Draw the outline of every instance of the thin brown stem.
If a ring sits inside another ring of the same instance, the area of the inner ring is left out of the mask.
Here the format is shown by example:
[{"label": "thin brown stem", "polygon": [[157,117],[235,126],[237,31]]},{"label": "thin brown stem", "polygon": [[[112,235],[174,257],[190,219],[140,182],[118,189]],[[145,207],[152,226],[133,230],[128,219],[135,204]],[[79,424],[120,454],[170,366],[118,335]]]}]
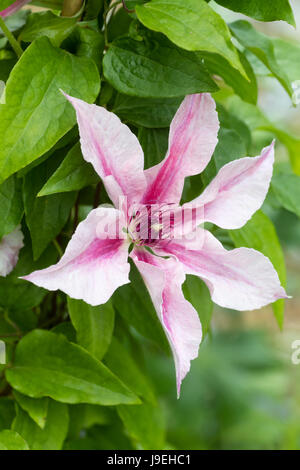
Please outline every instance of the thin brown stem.
[{"label": "thin brown stem", "polygon": [[128,8],[126,5],[125,0],[122,0],[122,4],[124,9],[129,13],[133,13],[135,12],[134,8],[133,10],[129,9]]},{"label": "thin brown stem", "polygon": [[1,339],[2,338],[17,337],[19,338],[23,336],[22,335],[21,333],[9,333],[5,334],[0,334],[0,341]]}]

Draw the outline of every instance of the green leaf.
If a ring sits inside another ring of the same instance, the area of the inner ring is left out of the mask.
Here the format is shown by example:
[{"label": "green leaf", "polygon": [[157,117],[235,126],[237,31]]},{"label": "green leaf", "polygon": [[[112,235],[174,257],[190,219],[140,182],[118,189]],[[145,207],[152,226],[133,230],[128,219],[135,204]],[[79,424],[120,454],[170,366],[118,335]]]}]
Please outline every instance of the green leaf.
[{"label": "green leaf", "polygon": [[[277,272],[282,285],[285,286],[286,282],[286,272],[283,252],[274,226],[270,219],[261,211],[258,211],[245,226],[237,230],[230,230],[229,234],[236,247],[246,247],[253,248],[259,251],[269,258]],[[280,299],[272,304],[274,313],[279,326],[281,329],[283,327],[284,315],[284,299]]]},{"label": "green leaf", "polygon": [[83,159],[79,143],[76,143],[67,154],[63,161],[54,173],[45,184],[39,192],[38,197],[64,192],[77,191],[85,187],[99,182],[99,177],[95,172],[92,166]]},{"label": "green leaf", "polygon": [[35,330],[23,338],[17,346],[14,366],[6,371],[6,377],[8,381],[16,390],[33,398],[39,398],[47,396],[64,403],[86,403],[104,405],[114,405],[124,403],[131,404],[138,403],[137,397],[106,367],[94,358],[81,347],[69,342],[61,335],[42,330]]},{"label": "green leaf", "polygon": [[294,136],[270,122],[258,107],[242,101],[236,96],[229,99],[229,110],[245,122],[252,132],[257,131],[261,131],[268,132],[279,140],[287,148],[293,171],[298,175],[300,175],[300,139]]},{"label": "green leaf", "polygon": [[48,413],[48,409],[49,399],[47,397],[38,399],[28,397],[14,390],[14,396],[22,409],[27,412],[34,422],[43,430],[45,426]]},{"label": "green leaf", "polygon": [[1,63],[0,70],[0,80],[6,82],[8,78],[11,71],[16,63],[16,58],[9,58],[2,59],[1,54],[1,52],[5,53],[6,55],[6,50],[3,51],[0,51],[0,59],[1,57],[0,65]]},{"label": "green leaf", "polygon": [[71,147],[72,143],[74,145],[78,141],[79,135],[78,130],[78,126],[76,125],[61,138],[55,144],[50,150],[46,152],[40,157],[32,162],[24,168],[18,171],[17,176],[21,178],[25,176],[31,170],[45,161],[51,156],[51,157],[59,150],[63,150],[64,148],[64,153],[61,153],[61,159]]},{"label": "green leaf", "polygon": [[62,10],[63,0],[32,0],[30,4],[38,6],[55,10]]},{"label": "green leaf", "polygon": [[60,334],[66,337],[66,339],[70,342],[76,343],[76,331],[75,329],[70,321],[66,321],[60,323],[50,330],[56,334]]},{"label": "green leaf", "polygon": [[295,26],[295,21],[292,9],[290,5],[288,0],[272,0],[271,2],[267,1],[255,0],[216,0],[217,3],[225,7],[234,11],[239,12],[251,17],[255,18],[257,20],[269,22],[270,21],[274,21],[283,20],[294,26]]},{"label": "green leaf", "polygon": [[9,311],[9,315],[10,320],[16,324],[23,333],[28,332],[36,327],[38,322],[38,317],[36,313],[32,310],[28,309],[28,310],[15,309]]},{"label": "green leaf", "polygon": [[126,4],[127,8],[131,10],[135,8],[137,5],[146,3],[149,0],[126,0]]},{"label": "green leaf", "polygon": [[202,174],[202,178],[206,186],[218,172],[220,168],[231,161],[247,156],[247,150],[245,144],[245,142],[237,131],[233,129],[221,128],[218,135],[219,140],[212,158],[205,170]]},{"label": "green leaf", "polygon": [[[246,153],[250,153],[252,144],[252,139],[251,132],[246,122],[242,118],[238,117],[230,112],[219,103],[217,103],[217,109],[220,122],[220,126],[224,129],[233,130],[240,136],[244,143],[244,148]],[[223,164],[222,163],[218,167],[219,170]]]},{"label": "green leaf", "polygon": [[141,372],[140,368],[127,349],[121,342],[120,340],[114,337],[112,341],[109,349],[104,359],[105,363],[113,373],[117,375],[126,385],[132,389],[134,393],[152,403],[155,403],[155,398],[153,394],[152,386],[146,376]]},{"label": "green leaf", "polygon": [[139,98],[118,94],[113,106],[112,111],[119,116],[122,121],[128,122],[137,126],[140,126],[148,128],[165,128],[169,126],[175,114],[181,103],[183,98],[159,99]]},{"label": "green leaf", "polygon": [[278,63],[275,56],[274,47],[272,40],[262,33],[258,32],[248,21],[240,20],[230,24],[230,28],[237,40],[248,50],[252,53],[265,65],[281,84],[289,95],[292,96],[293,92],[290,82],[285,72]]},{"label": "green leaf", "polygon": [[166,154],[168,148],[168,144],[169,128],[160,129],[156,129],[140,128],[138,134],[139,140],[144,152],[144,165],[145,169],[149,168],[157,164],[162,161]]},{"label": "green leaf", "polygon": [[291,82],[299,80],[300,74],[300,48],[299,43],[281,39],[277,38],[272,38],[272,40],[274,47],[275,56],[278,63],[285,72],[289,78]]},{"label": "green leaf", "polygon": [[102,33],[86,27],[79,27],[79,25],[76,29],[76,33],[75,37],[76,41],[76,55],[79,57],[86,57],[92,59],[99,69],[101,66],[101,61],[104,49],[104,37]]},{"label": "green leaf", "polygon": [[104,5],[104,0],[88,0],[85,2],[84,19],[84,20],[88,20],[97,18],[101,14],[103,13]]},{"label": "green leaf", "polygon": [[141,42],[128,37],[118,39],[112,43],[104,57],[103,64],[105,78],[121,93],[147,98],[168,98],[181,97],[187,94],[197,93],[207,91],[216,91],[218,88],[210,77],[201,60],[192,52],[188,52],[178,48],[169,41],[164,36],[156,34],[149,34]]},{"label": "green leaf", "polygon": [[273,176],[271,184],[273,190],[278,200],[283,207],[288,210],[294,213],[300,218],[300,176],[292,174],[286,173],[278,173]]},{"label": "green leaf", "polygon": [[[202,180],[206,186],[214,177],[215,177],[221,167],[222,167],[229,162],[246,156],[247,152],[245,142],[237,131],[233,129],[221,128],[218,135],[218,143],[216,147],[214,152],[213,157],[206,168],[202,174]],[[199,195],[199,189],[197,195],[197,189],[195,187],[196,193],[191,196],[195,197]]]},{"label": "green leaf", "polygon": [[108,41],[111,42],[117,38],[117,37],[125,35],[128,33],[130,24],[132,22],[132,18],[128,14],[124,8],[120,8],[111,18],[109,21],[108,34]]},{"label": "green leaf", "polygon": [[95,425],[109,425],[114,417],[114,412],[112,408],[95,405],[79,404],[77,405],[70,405],[69,407],[70,423],[69,428],[68,439],[75,439],[80,437],[80,433],[83,429],[85,431]]},{"label": "green leaf", "polygon": [[[7,321],[7,317],[6,319],[3,311],[0,314],[0,341],[4,341],[6,343],[12,343],[16,340],[16,336],[10,336],[8,335],[13,335],[17,332],[16,331],[12,324]],[[4,348],[4,352],[2,348],[1,347],[1,352],[4,357],[4,363],[6,363],[6,348]],[[7,426],[3,426],[1,427],[5,427]],[[1,385],[1,380],[0,383]]]},{"label": "green leaf", "polygon": [[0,432],[0,450],[29,450],[28,444],[26,442],[17,432],[10,430],[4,430]]},{"label": "green leaf", "polygon": [[135,266],[131,262],[130,276],[130,283],[119,288],[114,294],[112,298],[115,307],[122,317],[141,334],[155,343],[167,352],[169,352],[169,346],[163,330],[153,306],[150,296],[140,275]]},{"label": "green leaf", "polygon": [[256,76],[255,75],[251,65],[244,54],[239,51],[240,60],[247,74],[248,78],[247,78],[236,69],[222,56],[218,54],[206,53],[201,53],[205,64],[210,73],[221,77],[234,91],[237,94],[245,101],[251,103],[256,104],[258,92]]},{"label": "green leaf", "polygon": [[0,218],[1,222],[0,233],[0,239],[14,230],[14,229],[20,222],[24,211],[23,206],[21,186],[21,181],[12,176],[0,185]]},{"label": "green leaf", "polygon": [[181,48],[191,51],[204,51],[219,54],[225,58],[235,69],[239,70],[242,75],[246,76],[239,59],[237,51],[231,42],[231,38],[229,30],[223,19],[203,0],[169,0],[152,0],[151,2],[141,5],[136,6],[136,13],[139,19],[144,25],[150,29],[164,33],[169,39]]},{"label": "green leaf", "polygon": [[117,407],[118,413],[124,424],[129,436],[137,448],[145,450],[158,449],[164,449],[165,427],[165,422],[163,413],[161,409],[157,404],[155,405],[147,403],[143,403],[142,405],[133,406],[127,407],[129,406],[120,405]]},{"label": "green leaf", "polygon": [[99,91],[99,73],[94,63],[88,59],[74,56],[53,46],[47,38],[43,37],[36,40],[27,48],[11,73],[6,88],[6,104],[0,105],[0,137],[1,141],[0,158],[0,182],[35,160],[51,148],[76,122],[75,113],[70,104],[60,92],[59,89],[90,102],[94,101]]},{"label": "green leaf", "polygon": [[25,411],[18,407],[17,415],[13,423],[12,429],[20,434],[28,443],[31,450],[60,450],[62,447],[68,431],[69,418],[67,405],[50,400],[49,399],[48,413],[45,427],[42,429],[33,421]]},{"label": "green leaf", "polygon": [[40,165],[32,169],[24,178],[23,193],[26,221],[31,235],[34,259],[38,259],[49,243],[56,237],[67,222],[71,209],[75,202],[76,196],[76,192],[70,192],[50,195],[37,198],[37,195],[57,166],[61,159],[61,154],[64,154],[64,150],[58,152]]},{"label": "green leaf", "polygon": [[16,267],[10,275],[4,278],[0,277],[0,305],[2,308],[10,310],[14,312],[22,312],[24,318],[26,317],[24,311],[32,308],[38,305],[46,295],[47,291],[19,278],[20,276],[24,276],[38,269],[42,269],[49,266],[57,261],[57,253],[54,246],[49,246],[45,251],[38,261],[34,262],[32,251],[30,245],[30,240],[25,237],[25,247],[20,251],[19,260]]},{"label": "green leaf", "polygon": [[[12,15],[7,16],[5,19],[5,23],[8,29],[12,32],[18,31],[19,30],[23,27],[26,22],[30,12],[29,10],[22,9]],[[11,4],[15,2],[13,1],[8,1],[10,2],[5,2]],[[0,36],[3,35],[1,28],[0,29]],[[0,11],[1,11],[5,8],[0,7]]]},{"label": "green leaf", "polygon": [[4,10],[5,9],[14,3],[15,0],[0,0],[0,11]]},{"label": "green leaf", "polygon": [[184,284],[183,285],[183,292],[185,297],[194,307],[197,311],[201,322],[203,339],[209,331],[213,308],[213,305],[208,288],[204,282],[196,276],[188,275]]},{"label": "green leaf", "polygon": [[77,18],[70,18],[58,16],[50,11],[44,11],[42,12],[32,13],[29,17],[27,22],[20,34],[18,39],[25,42],[31,42],[40,37],[47,36],[54,46],[59,46],[62,42],[73,30],[77,22]]},{"label": "green leaf", "polygon": [[285,145],[288,151],[291,164],[294,172],[298,175],[300,175],[300,139],[281,129],[271,124],[260,127],[260,129],[265,131],[270,132],[274,135],[280,140],[283,145]]},{"label": "green leaf", "polygon": [[133,448],[130,441],[124,433],[123,425],[120,419],[117,419],[112,425],[103,427],[104,426],[94,426],[86,431],[80,438],[68,441],[65,445],[65,450],[107,450],[107,449],[120,451],[121,450],[132,450]]},{"label": "green leaf", "polygon": [[[281,68],[286,74],[291,82],[299,80],[300,68],[300,48],[298,43],[292,41],[286,40],[279,38],[271,37],[269,38],[273,45],[274,49],[275,57],[277,62]],[[251,57],[252,62],[256,60],[259,63],[255,64],[256,74],[258,75],[268,76],[269,72],[267,68],[253,56],[253,58]]]},{"label": "green leaf", "polygon": [[218,135],[218,143],[216,147],[212,158],[200,177],[198,175],[191,178],[187,178],[185,184],[185,190],[184,195],[185,201],[191,200],[198,196],[202,189],[199,181],[201,180],[204,186],[208,185],[222,167],[226,164],[236,159],[244,157],[248,155],[251,145],[251,134],[249,129],[245,123],[229,112],[221,105],[217,103],[217,108],[220,124],[220,129]]},{"label": "green leaf", "polygon": [[72,323],[77,331],[77,342],[93,356],[100,361],[105,354],[110,344],[112,337],[114,326],[114,311],[111,300],[105,304],[94,307],[81,300],[79,300],[68,298],[68,310]]},{"label": "green leaf", "polygon": [[14,402],[15,401],[10,398],[6,397],[1,397],[0,400],[0,430],[7,429],[9,429],[15,416],[15,409]]}]

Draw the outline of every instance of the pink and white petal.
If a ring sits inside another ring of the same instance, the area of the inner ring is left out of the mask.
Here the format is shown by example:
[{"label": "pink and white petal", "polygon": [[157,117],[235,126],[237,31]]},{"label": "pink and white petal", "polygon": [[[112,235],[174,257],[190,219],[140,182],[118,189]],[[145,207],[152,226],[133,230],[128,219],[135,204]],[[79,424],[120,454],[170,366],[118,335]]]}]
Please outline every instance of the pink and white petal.
[{"label": "pink and white petal", "polygon": [[[129,282],[129,274],[130,266],[128,262],[128,251],[129,243],[126,239],[118,238],[114,234],[114,228],[117,227],[116,234],[122,221],[121,214],[116,209],[101,207],[90,212],[87,218],[79,224],[61,259],[57,264],[43,270],[37,271],[23,277],[28,281],[52,291],[60,289],[74,299],[81,299],[93,306],[105,303],[117,288]],[[116,238],[108,238],[112,236]]]},{"label": "pink and white petal", "polygon": [[207,165],[213,153],[218,140],[219,121],[214,100],[208,93],[190,95],[185,98],[175,115],[171,124],[169,138],[169,148],[165,159],[159,164],[145,171],[148,186],[143,198],[144,203],[160,202],[171,203],[179,203],[181,196],[185,177],[200,173]]},{"label": "pink and white petal", "polygon": [[141,274],[148,289],[159,319],[165,332],[171,348],[174,358],[176,371],[177,393],[179,398],[182,381],[190,369],[190,361],[194,359],[198,356],[198,352],[202,337],[202,330],[199,318],[197,313],[193,306],[184,298],[181,287],[185,279],[185,275],[181,266],[176,260],[171,258],[166,259],[155,256],[145,250],[135,249],[131,254],[133,260]]},{"label": "pink and white petal", "polygon": [[126,125],[122,123],[118,117],[113,113],[108,111],[104,108],[93,104],[89,104],[79,99],[64,94],[71,103],[75,109],[79,128],[81,146],[84,159],[92,164],[95,170],[101,178],[112,201],[117,207],[119,196],[127,196],[130,203],[139,202],[146,188],[146,181],[143,169],[144,167],[144,157],[142,149],[137,138]]},{"label": "pink and white petal", "polygon": [[239,310],[249,310],[258,309],[281,298],[287,298],[287,294],[281,285],[276,271],[268,258],[256,250],[247,248],[238,248],[230,251],[226,250],[218,240],[209,232],[199,228],[196,232],[196,238],[188,240],[174,241],[160,247],[160,254],[167,254],[175,256],[183,265],[186,273],[197,275],[206,282],[214,302],[223,307]]},{"label": "pink and white petal", "polygon": [[17,263],[20,249],[24,246],[23,241],[23,234],[21,230],[20,226],[18,226],[9,234],[3,237],[0,242],[0,276],[6,276],[13,270]]},{"label": "pink and white petal", "polygon": [[242,227],[262,205],[267,194],[272,176],[274,159],[274,142],[269,146],[264,148],[260,156],[243,158],[231,162],[222,167],[216,176],[200,196],[185,206],[202,207],[205,221],[211,222],[225,229],[236,229]]},{"label": "pink and white petal", "polygon": [[5,9],[1,11],[0,12],[0,16],[4,18],[13,14],[23,7],[25,5],[28,3],[30,3],[31,0],[18,0],[16,1],[10,5]]}]

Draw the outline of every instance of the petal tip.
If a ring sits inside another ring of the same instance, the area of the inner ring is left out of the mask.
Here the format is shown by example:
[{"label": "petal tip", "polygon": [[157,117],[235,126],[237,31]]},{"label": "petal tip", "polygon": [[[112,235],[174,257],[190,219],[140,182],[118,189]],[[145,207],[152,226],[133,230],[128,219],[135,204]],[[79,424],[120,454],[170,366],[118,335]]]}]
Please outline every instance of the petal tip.
[{"label": "petal tip", "polygon": [[79,98],[74,97],[70,95],[65,92],[60,88],[59,90],[63,95],[72,105],[76,110],[76,108],[75,104],[76,104],[81,101]]},{"label": "petal tip", "polygon": [[18,279],[24,280],[30,282],[35,283],[33,279],[34,276],[32,275],[35,273],[30,273],[30,274],[22,276],[19,276]]}]

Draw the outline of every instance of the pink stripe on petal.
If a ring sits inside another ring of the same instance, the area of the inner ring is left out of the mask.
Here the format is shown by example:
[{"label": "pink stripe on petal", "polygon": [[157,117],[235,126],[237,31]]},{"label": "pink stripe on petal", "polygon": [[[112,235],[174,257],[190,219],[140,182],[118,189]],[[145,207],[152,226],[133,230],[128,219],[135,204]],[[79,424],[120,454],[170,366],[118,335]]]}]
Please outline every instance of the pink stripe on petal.
[{"label": "pink stripe on petal", "polygon": [[[213,223],[225,229],[236,229],[242,227],[261,206],[267,194],[272,176],[274,159],[274,142],[269,146],[264,149],[259,157],[248,157],[233,161],[223,166],[215,177],[200,196],[187,204],[203,208],[202,220]],[[184,209],[188,205],[182,205]]]},{"label": "pink stripe on petal", "polygon": [[95,238],[90,244],[80,255],[70,262],[74,266],[86,265],[88,264],[90,265],[94,263],[97,264],[100,258],[102,262],[106,259],[111,259],[115,251],[119,250],[125,241],[121,239],[101,239]]},{"label": "pink stripe on petal", "polygon": [[112,208],[99,208],[90,212],[86,220],[80,223],[67,247],[64,255],[58,263],[46,269],[34,272],[23,278],[49,290],[61,290],[73,298],[83,300],[92,305],[104,304],[118,287],[129,282],[128,278],[130,267],[127,259],[129,243],[123,239],[110,239],[105,237],[110,228],[119,223],[121,216],[117,210]]},{"label": "pink stripe on petal", "polygon": [[90,162],[103,181],[103,182],[111,199],[117,206],[119,197],[123,195],[128,197],[130,203],[139,202],[146,187],[146,179],[143,171],[144,161],[143,151],[136,137],[126,125],[122,124],[119,118],[113,113],[108,111],[104,108],[93,104],[89,104],[79,99],[69,96],[65,94],[66,98],[70,101],[76,111],[77,118],[80,134],[81,145],[83,156],[86,161]]},{"label": "pink stripe on petal", "polygon": [[130,254],[140,272],[148,289],[159,319],[165,332],[172,350],[175,363],[176,372],[177,392],[178,398],[180,394],[180,389],[182,381],[190,369],[190,361],[194,359],[198,356],[198,351],[202,336],[202,331],[200,321],[197,313],[191,304],[184,298],[181,287],[185,279],[184,273],[180,265],[176,260],[159,258],[144,250],[136,249]]},{"label": "pink stripe on petal", "polygon": [[[209,288],[213,301],[223,307],[239,310],[251,310],[260,308],[281,298],[287,298],[286,292],[280,283],[277,273],[269,259],[259,252],[248,248],[237,248],[228,252],[210,232],[202,229],[197,229],[197,235],[198,239],[177,241],[167,244],[164,248],[160,248],[159,254],[167,254],[175,256],[183,265],[186,273],[197,275],[205,281]],[[198,243],[199,249],[195,249]]]},{"label": "pink stripe on petal", "polygon": [[215,103],[209,94],[196,94],[187,96],[183,101],[176,114],[171,124],[169,138],[169,147],[167,155],[161,163],[145,171],[148,184],[147,190],[143,197],[143,202],[157,202],[178,203],[180,200],[185,177],[200,173],[207,165],[212,155],[218,140],[217,136],[219,128],[219,123]]},{"label": "pink stripe on petal", "polygon": [[4,18],[13,14],[23,7],[25,5],[28,3],[30,3],[31,0],[17,0],[5,9],[0,12],[0,16]]}]

